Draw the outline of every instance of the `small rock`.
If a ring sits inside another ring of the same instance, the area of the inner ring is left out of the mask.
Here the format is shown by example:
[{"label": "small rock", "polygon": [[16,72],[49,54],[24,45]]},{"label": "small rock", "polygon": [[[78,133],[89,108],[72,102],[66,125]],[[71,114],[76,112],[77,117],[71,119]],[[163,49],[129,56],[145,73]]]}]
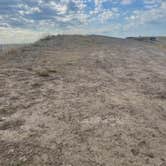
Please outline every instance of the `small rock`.
[{"label": "small rock", "polygon": [[27,161],[27,158],[25,156],[21,156],[23,157],[20,157],[20,161],[24,161],[23,162]]},{"label": "small rock", "polygon": [[148,153],[147,156],[151,158],[154,158],[154,154],[152,153]]},{"label": "small rock", "polygon": [[2,117],[1,116],[0,121],[3,121],[7,119],[6,117]]},{"label": "small rock", "polygon": [[50,159],[49,158],[47,154],[44,154],[41,156],[43,161],[46,162]]},{"label": "small rock", "polygon": [[139,155],[139,149],[137,148],[133,148],[135,149],[131,149],[132,154],[135,156]]},{"label": "small rock", "polygon": [[14,149],[9,149],[8,154],[13,153],[14,153]]}]

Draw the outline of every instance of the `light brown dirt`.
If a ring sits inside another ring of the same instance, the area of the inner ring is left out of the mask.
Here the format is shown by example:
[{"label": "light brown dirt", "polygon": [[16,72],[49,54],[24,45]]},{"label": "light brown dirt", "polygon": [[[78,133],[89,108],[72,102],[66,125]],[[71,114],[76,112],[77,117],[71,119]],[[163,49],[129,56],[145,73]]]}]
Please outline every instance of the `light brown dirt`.
[{"label": "light brown dirt", "polygon": [[49,165],[56,166],[166,166],[166,54],[165,50],[158,47],[153,43],[147,43],[125,39],[119,39],[96,36],[57,36],[47,40],[43,40],[31,45],[18,49],[14,55],[10,54],[5,56],[1,55],[0,62],[0,165],[5,166],[16,166],[20,165],[41,166],[45,166]]}]

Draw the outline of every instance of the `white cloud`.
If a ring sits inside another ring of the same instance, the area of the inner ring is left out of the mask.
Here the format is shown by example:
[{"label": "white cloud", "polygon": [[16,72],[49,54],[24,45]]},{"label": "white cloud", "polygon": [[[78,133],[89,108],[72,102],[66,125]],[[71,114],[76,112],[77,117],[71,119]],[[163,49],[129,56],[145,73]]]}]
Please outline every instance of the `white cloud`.
[{"label": "white cloud", "polygon": [[128,5],[132,3],[133,3],[134,0],[121,0],[121,4]]},{"label": "white cloud", "polygon": [[40,38],[45,34],[42,32],[37,32],[32,30],[28,30],[19,28],[12,28],[0,27],[0,36],[1,36],[0,40],[0,44],[15,43],[22,43],[33,42]]},{"label": "white cloud", "polygon": [[126,28],[124,29],[127,29],[138,26],[142,24],[143,26],[143,24],[147,24],[155,22],[157,23],[155,24],[159,23],[163,23],[163,19],[164,21],[166,17],[166,2],[161,2],[159,7],[155,8],[150,8],[147,10],[135,10],[130,16],[126,17],[127,23],[124,27]]},{"label": "white cloud", "polygon": [[49,4],[49,7],[53,9],[58,13],[56,14],[65,14],[66,13],[68,8],[67,4],[59,3],[57,3],[53,1],[52,0]]},{"label": "white cloud", "polygon": [[76,6],[79,10],[83,10],[86,6],[86,5],[83,0],[72,0],[72,1]]},{"label": "white cloud", "polygon": [[162,0],[144,0],[145,9],[146,8],[150,9],[151,8],[155,8],[159,6],[161,4]]},{"label": "white cloud", "polygon": [[82,35],[91,34],[106,34],[104,33],[110,34],[111,32],[114,33],[114,32],[119,30],[120,29],[120,25],[118,24],[110,24],[112,25],[108,24],[110,25],[105,26],[107,25],[103,25],[99,27],[101,28],[96,28],[95,25],[90,25],[92,26],[86,25],[88,26],[82,25],[74,27],[69,27],[67,30],[63,31],[63,33],[68,34],[84,34]]},{"label": "white cloud", "polygon": [[36,13],[40,13],[41,11],[39,7],[31,7],[26,4],[19,4],[17,7],[19,8],[18,12],[22,15],[28,14],[26,15]]},{"label": "white cloud", "polygon": [[[28,41],[33,41],[40,36],[38,32],[30,29],[34,29],[42,32],[59,33],[65,32],[67,33],[71,32],[104,33],[104,31],[110,31],[110,29],[114,29],[118,32],[116,28],[112,27],[120,27],[121,29],[120,33],[125,33],[128,29],[128,33],[132,29],[141,25],[154,25],[154,23],[160,23],[159,28],[165,20],[166,16],[166,0],[139,0],[140,7],[135,4],[136,0],[24,0],[26,1],[14,0],[22,3],[15,3],[11,4],[6,8],[10,7],[13,11],[7,10],[0,10],[0,31],[1,41],[4,40],[4,42],[10,41],[14,42],[15,40],[24,42],[26,36]],[[131,9],[127,11],[128,5],[133,4]],[[94,25],[93,28],[87,28],[92,25]],[[7,0],[0,0],[5,2]],[[14,34],[17,34],[14,38]]]},{"label": "white cloud", "polygon": [[99,17],[101,22],[104,22],[112,18],[114,14],[113,11],[109,10],[104,10],[100,15]]},{"label": "white cloud", "polygon": [[160,3],[162,1],[160,0],[144,0],[144,4],[151,4]]}]

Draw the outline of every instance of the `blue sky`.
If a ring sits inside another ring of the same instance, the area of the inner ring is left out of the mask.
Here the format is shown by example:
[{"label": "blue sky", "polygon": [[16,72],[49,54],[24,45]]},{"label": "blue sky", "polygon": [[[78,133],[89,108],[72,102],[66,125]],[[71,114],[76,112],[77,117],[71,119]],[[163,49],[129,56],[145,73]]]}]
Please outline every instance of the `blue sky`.
[{"label": "blue sky", "polygon": [[122,37],[144,35],[166,35],[166,0],[0,0],[0,43],[19,43],[32,42],[40,38],[49,34],[96,34],[112,36],[118,37]]}]

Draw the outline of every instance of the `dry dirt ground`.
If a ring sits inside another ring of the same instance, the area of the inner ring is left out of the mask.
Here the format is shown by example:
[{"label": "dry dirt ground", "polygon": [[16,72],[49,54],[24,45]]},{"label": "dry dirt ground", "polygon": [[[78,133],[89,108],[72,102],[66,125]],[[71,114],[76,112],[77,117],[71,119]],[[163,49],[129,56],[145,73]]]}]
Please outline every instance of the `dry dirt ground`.
[{"label": "dry dirt ground", "polygon": [[158,41],[157,42],[139,41],[132,39],[119,39],[100,36],[58,36],[47,38],[25,47],[13,50],[6,55],[0,54],[0,166],[166,166],[166,47]]}]

